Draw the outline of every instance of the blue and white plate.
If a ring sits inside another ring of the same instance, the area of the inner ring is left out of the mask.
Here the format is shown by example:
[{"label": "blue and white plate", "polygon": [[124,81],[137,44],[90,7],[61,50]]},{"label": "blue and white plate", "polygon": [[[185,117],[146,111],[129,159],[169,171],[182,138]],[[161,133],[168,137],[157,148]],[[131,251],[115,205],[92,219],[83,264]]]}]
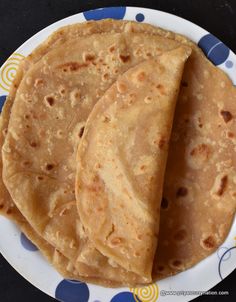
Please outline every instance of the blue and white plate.
[{"label": "blue and white plate", "polygon": [[[223,244],[215,253],[208,257],[192,268],[180,274],[160,281],[155,284],[145,287],[136,289],[132,288],[109,289],[89,284],[64,279],[46,262],[37,249],[20,231],[15,225],[8,220],[0,216],[0,251],[10,264],[25,278],[35,286],[51,296],[65,302],[142,302],[169,301],[167,302],[190,301],[200,294],[200,292],[207,291],[218,283],[235,269],[236,265],[236,221],[234,221],[230,232],[226,240]],[[104,8],[80,13],[64,19],[53,24],[42,30],[27,41],[15,51],[0,69],[0,109],[2,107],[20,61],[23,57],[28,55],[32,50],[42,42],[54,31],[62,26],[88,20],[97,20],[108,18],[131,20],[135,20],[139,22],[144,22],[183,34],[191,39],[201,47],[208,58],[216,65],[227,73],[236,85],[236,56],[226,45],[202,28],[188,21],[173,15],[156,10],[134,7],[114,7],[112,8]],[[178,295],[174,295],[174,291],[179,291]],[[168,291],[172,291],[168,296]],[[184,293],[180,291],[189,291]]]}]

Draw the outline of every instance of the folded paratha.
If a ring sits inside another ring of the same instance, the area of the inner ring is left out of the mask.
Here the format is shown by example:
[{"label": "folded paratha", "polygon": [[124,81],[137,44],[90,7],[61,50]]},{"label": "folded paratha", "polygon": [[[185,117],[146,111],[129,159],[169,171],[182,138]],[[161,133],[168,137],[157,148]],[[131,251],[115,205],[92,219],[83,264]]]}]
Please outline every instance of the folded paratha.
[{"label": "folded paratha", "polygon": [[109,258],[109,261],[119,265],[124,268],[146,278],[151,282],[153,261],[156,249],[159,230],[159,221],[160,205],[167,154],[167,149],[170,136],[174,111],[185,62],[192,49],[179,48],[165,53],[155,60],[147,60],[130,69],[119,78],[96,104],[88,118],[78,150],[77,156],[78,164],[76,184],[76,193],[79,216],[89,238],[93,242],[96,249]]}]

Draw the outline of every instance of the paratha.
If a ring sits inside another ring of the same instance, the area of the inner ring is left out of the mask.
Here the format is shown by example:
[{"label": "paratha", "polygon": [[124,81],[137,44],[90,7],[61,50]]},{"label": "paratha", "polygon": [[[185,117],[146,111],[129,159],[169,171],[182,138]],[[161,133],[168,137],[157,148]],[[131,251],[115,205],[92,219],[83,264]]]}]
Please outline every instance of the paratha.
[{"label": "paratha", "polygon": [[[138,276],[128,275],[123,269],[117,275],[117,270],[110,266],[107,259],[101,259],[101,255],[88,244],[86,240],[81,240],[84,236],[82,227],[77,216],[74,191],[75,161],[76,150],[88,115],[97,101],[104,92],[121,73],[150,56],[156,56],[179,44],[157,36],[146,36],[142,34],[122,33],[120,34],[112,34],[94,35],[67,43],[51,51],[28,70],[20,84],[12,107],[8,130],[3,148],[4,168],[4,179],[11,196],[19,209],[36,232],[65,256],[72,261],[79,273],[86,277],[91,273],[93,277],[102,276],[114,281],[121,281],[127,283],[127,275],[131,283],[137,283],[147,282],[147,280],[133,280]],[[136,53],[141,42],[145,43],[148,56],[144,53]],[[93,267],[92,273],[80,268],[82,263]]]},{"label": "paratha", "polygon": [[76,186],[78,213],[85,231],[97,250],[109,258],[109,261],[119,265],[127,270],[146,277],[151,283],[153,260],[156,249],[159,230],[159,221],[160,205],[168,147],[175,107],[185,62],[191,52],[190,48],[183,47],[162,54],[155,60],[147,60],[130,69],[119,78],[96,104],[87,120],[82,139],[79,145],[77,156],[78,164]]}]

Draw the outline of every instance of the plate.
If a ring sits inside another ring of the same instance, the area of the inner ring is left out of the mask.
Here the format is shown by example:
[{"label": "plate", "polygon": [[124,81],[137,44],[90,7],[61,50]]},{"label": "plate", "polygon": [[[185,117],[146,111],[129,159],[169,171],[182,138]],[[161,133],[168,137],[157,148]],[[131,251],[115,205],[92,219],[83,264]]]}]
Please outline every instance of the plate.
[{"label": "plate", "polygon": [[[213,287],[234,270],[236,266],[236,219],[233,224],[226,240],[217,251],[192,268],[175,276],[167,278],[149,286],[141,288],[129,288],[109,289],[77,281],[65,280],[46,262],[37,249],[16,226],[4,217],[0,216],[0,229],[2,230],[0,240],[0,251],[9,263],[26,279],[39,289],[51,296],[65,302],[145,302],[166,301],[170,302],[189,301]],[[21,59],[26,56],[37,46],[42,42],[54,31],[62,26],[88,20],[97,20],[108,18],[131,20],[148,23],[183,34],[198,44],[210,60],[229,75],[232,80],[236,85],[236,55],[222,42],[202,28],[184,19],[170,14],[155,10],[136,7],[110,7],[98,9],[77,14],[59,21],[47,27],[28,40],[13,53],[0,69],[0,108],[2,107]]]}]

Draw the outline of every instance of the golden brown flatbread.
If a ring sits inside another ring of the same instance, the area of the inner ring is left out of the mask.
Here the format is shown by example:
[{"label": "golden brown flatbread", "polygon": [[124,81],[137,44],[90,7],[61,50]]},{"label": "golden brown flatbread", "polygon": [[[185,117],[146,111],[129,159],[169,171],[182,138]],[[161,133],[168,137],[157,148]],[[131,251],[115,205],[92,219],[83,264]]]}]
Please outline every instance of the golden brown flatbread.
[{"label": "golden brown flatbread", "polygon": [[89,238],[93,242],[96,249],[109,258],[109,261],[119,265],[127,270],[147,278],[151,283],[153,260],[156,250],[159,225],[159,213],[167,154],[168,143],[170,136],[174,111],[185,62],[192,49],[179,48],[172,51],[164,53],[155,60],[147,60],[130,69],[119,78],[96,104],[88,118],[78,150],[77,156],[78,164],[76,184],[77,201],[79,216]]},{"label": "golden brown flatbread", "polygon": [[236,203],[236,159],[235,155],[236,115],[236,90],[231,81],[223,71],[205,62],[205,58],[193,52],[186,65],[176,111],[165,178],[161,215],[160,236],[155,261],[154,276],[161,278],[172,275],[191,267],[215,251],[224,241],[229,231],[235,215]]}]

